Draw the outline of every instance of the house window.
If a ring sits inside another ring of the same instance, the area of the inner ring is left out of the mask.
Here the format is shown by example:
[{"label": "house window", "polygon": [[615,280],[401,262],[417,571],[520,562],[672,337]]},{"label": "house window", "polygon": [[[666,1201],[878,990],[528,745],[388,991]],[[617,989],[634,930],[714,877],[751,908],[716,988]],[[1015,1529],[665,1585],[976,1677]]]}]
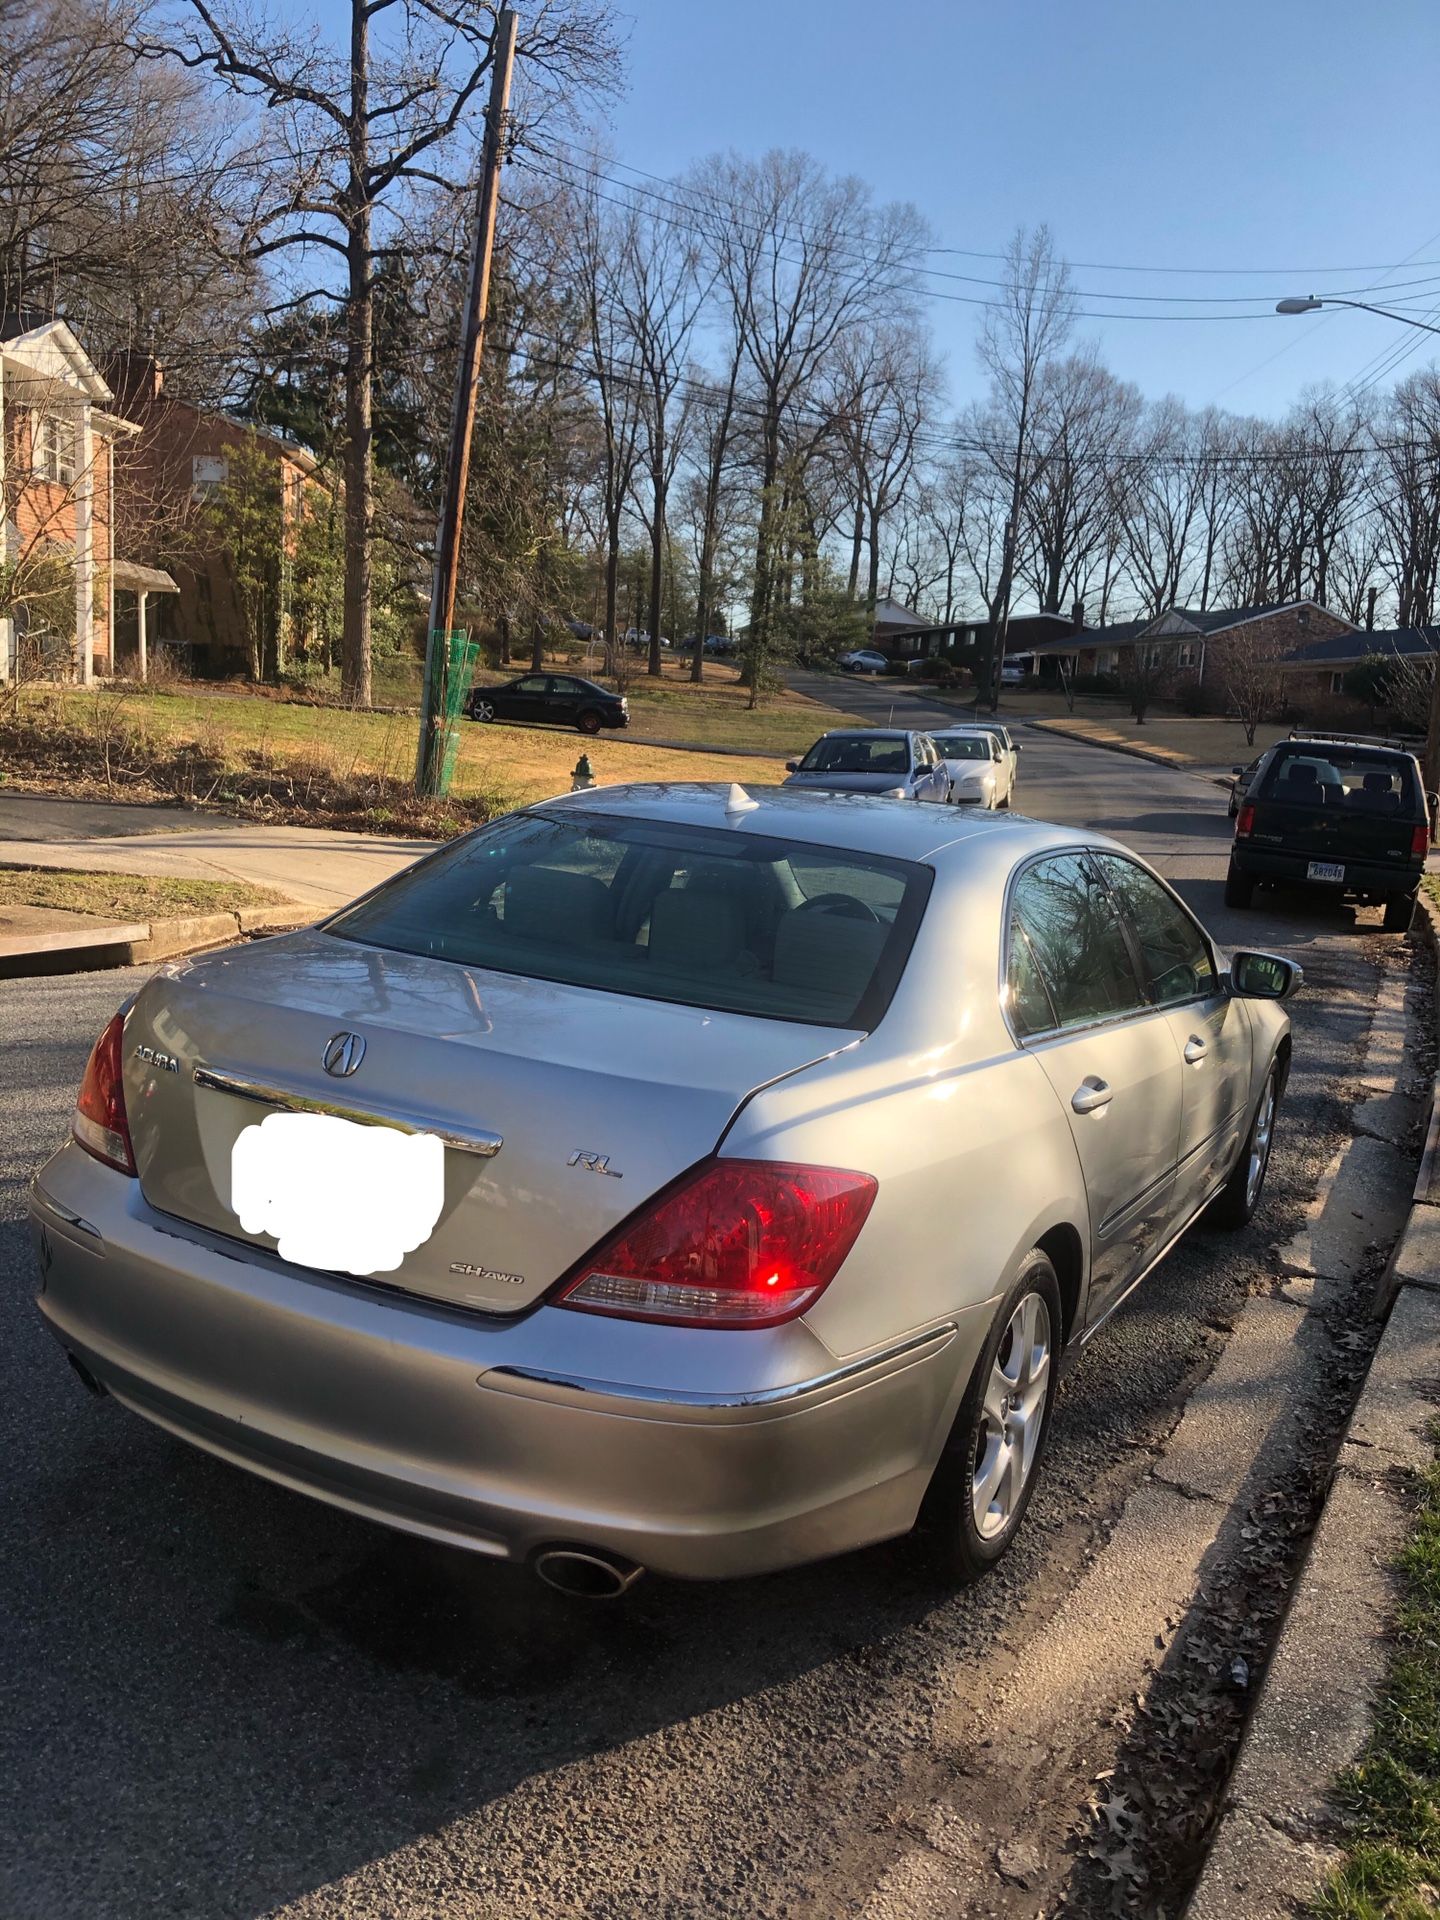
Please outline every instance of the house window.
[{"label": "house window", "polygon": [[1198,650],[1196,644],[1192,642],[1183,642],[1178,649],[1178,665],[1182,668],[1194,667],[1198,661]]},{"label": "house window", "polygon": [[36,428],[35,469],[45,480],[64,486],[72,486],[76,478],[76,430],[73,420],[46,414],[38,419]]},{"label": "house window", "polygon": [[1158,646],[1152,646],[1148,649],[1146,663],[1149,669],[1159,669],[1162,659],[1162,649]]},{"label": "house window", "polygon": [[1329,687],[1330,694],[1341,694],[1344,690],[1345,673],[1341,671],[1333,671],[1330,676]]},{"label": "house window", "polygon": [[224,455],[196,454],[192,459],[192,495],[202,496],[224,485],[229,478],[229,461]]}]

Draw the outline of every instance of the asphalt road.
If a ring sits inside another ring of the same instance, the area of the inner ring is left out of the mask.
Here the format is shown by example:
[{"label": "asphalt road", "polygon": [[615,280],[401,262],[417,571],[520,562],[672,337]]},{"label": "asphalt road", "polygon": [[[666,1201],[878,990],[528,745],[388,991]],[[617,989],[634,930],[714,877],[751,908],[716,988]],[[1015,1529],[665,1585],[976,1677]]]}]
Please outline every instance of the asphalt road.
[{"label": "asphalt road", "polygon": [[1340,1134],[1378,972],[1399,944],[1372,931],[1376,917],[1294,906],[1228,917],[1218,901],[1227,830],[1224,795],[1195,779],[1035,733],[1024,735],[1020,790],[1025,810],[1117,831],[1173,876],[1225,941],[1261,940],[1302,958],[1310,989],[1296,1005],[1297,1065],[1261,1219],[1238,1237],[1191,1236],[1096,1341],[1063,1389],[1048,1470],[1026,1528],[1003,1567],[968,1593],[938,1591],[906,1542],[795,1573],[711,1588],[645,1581],[623,1606],[588,1609],[551,1594],[522,1573],[391,1534],[230,1469],[82,1392],[38,1323],[23,1212],[25,1180],[61,1135],[89,1042],[135,979],[118,973],[6,984],[0,999],[0,1425],[6,1469],[0,1489],[0,1910],[8,1920],[155,1920],[159,1916],[555,1919],[559,1916],[828,1916],[859,1912],[900,1844],[895,1810],[928,1790],[931,1729],[961,1688],[983,1693],[1063,1591],[1223,1340],[1223,1328],[1301,1213]]}]

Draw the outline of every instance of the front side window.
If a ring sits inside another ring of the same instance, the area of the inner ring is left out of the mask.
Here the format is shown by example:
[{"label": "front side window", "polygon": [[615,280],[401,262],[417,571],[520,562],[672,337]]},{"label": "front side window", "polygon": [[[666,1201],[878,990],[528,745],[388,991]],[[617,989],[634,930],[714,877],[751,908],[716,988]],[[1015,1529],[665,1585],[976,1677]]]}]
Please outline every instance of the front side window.
[{"label": "front side window", "polygon": [[1068,853],[1045,858],[1023,872],[1014,893],[1014,913],[1026,935],[1060,1027],[1082,1025],[1140,1010],[1148,1003],[1136,974],[1112,892],[1096,867],[1084,853]]},{"label": "front side window", "polygon": [[865,1030],[878,1023],[899,979],[928,896],[930,871],[913,863],[858,852],[656,821],[619,821],[570,814],[517,814],[467,837],[325,924],[327,933],[379,947],[527,977],[702,1008]]},{"label": "front side window", "polygon": [[1094,857],[1116,894],[1143,961],[1152,998],[1160,1005],[1175,1004],[1211,994],[1216,989],[1216,975],[1209,944],[1195,922],[1160,884],[1134,862],[1117,855],[1098,853]]}]

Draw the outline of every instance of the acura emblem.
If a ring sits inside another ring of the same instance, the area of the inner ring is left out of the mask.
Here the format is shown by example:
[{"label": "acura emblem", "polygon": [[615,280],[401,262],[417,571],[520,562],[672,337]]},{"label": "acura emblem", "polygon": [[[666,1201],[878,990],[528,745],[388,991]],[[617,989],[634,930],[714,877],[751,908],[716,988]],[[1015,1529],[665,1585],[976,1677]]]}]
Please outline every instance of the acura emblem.
[{"label": "acura emblem", "polygon": [[331,1036],[324,1049],[322,1060],[326,1072],[336,1077],[348,1077],[357,1070],[363,1059],[366,1049],[366,1040],[360,1035],[351,1031],[340,1031]]}]

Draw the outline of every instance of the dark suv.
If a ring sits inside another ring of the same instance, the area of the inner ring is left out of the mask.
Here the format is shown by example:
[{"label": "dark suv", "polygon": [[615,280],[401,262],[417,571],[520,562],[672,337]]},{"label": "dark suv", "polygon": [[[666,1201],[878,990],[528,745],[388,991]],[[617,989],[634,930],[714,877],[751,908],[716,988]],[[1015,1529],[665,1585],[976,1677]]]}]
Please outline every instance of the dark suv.
[{"label": "dark suv", "polygon": [[1255,768],[1239,808],[1225,891],[1227,907],[1248,908],[1257,881],[1299,883],[1367,904],[1383,904],[1385,931],[1407,931],[1430,845],[1430,815],[1419,767],[1413,754],[1396,742],[1297,734],[1269,749]]}]

